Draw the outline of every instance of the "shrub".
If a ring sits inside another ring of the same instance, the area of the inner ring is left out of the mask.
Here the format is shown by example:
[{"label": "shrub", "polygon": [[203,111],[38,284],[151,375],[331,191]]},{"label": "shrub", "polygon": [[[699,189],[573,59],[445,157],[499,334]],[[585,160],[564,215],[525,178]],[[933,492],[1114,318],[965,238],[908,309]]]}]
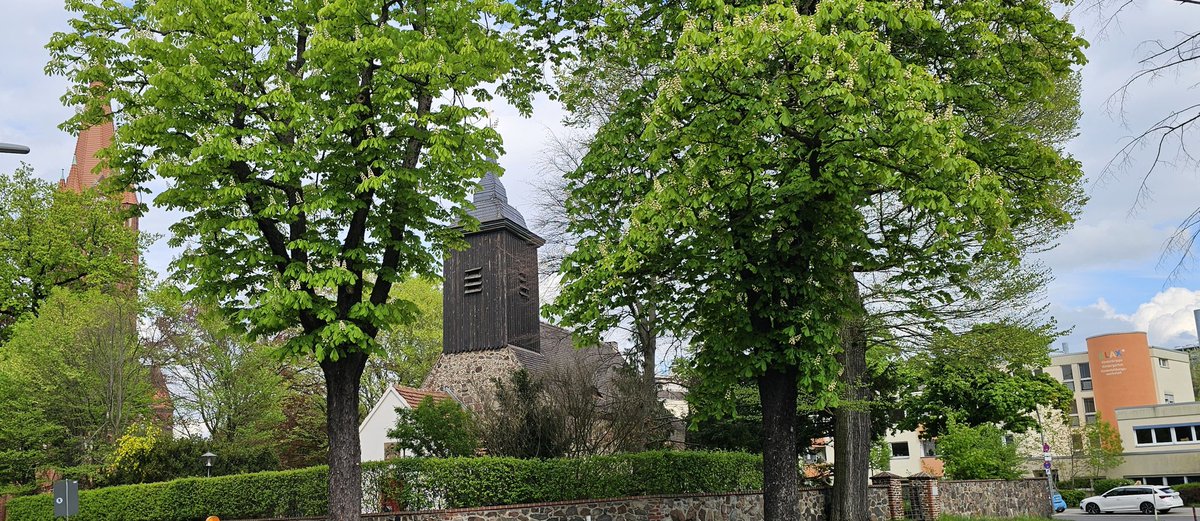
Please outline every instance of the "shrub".
[{"label": "shrub", "polygon": [[1080,506],[1080,502],[1085,498],[1093,495],[1089,490],[1070,489],[1058,490],[1063,499],[1070,508],[1075,508]]},{"label": "shrub", "polygon": [[[365,507],[371,511],[386,503],[393,508],[410,510],[434,508],[465,507],[645,495],[744,491],[762,487],[762,456],[742,453],[674,452],[663,451],[569,459],[534,460],[496,457],[429,459],[400,459],[363,465]],[[167,482],[110,487],[80,492],[80,513],[71,521],[191,521],[213,515],[225,518],[244,519],[325,515],[327,507],[327,468],[314,467],[306,469],[204,478],[187,478]],[[53,517],[50,495],[18,497],[8,503],[8,521],[38,521]]]},{"label": "shrub", "polygon": [[1173,488],[1179,492],[1181,499],[1183,500],[1185,505],[1195,505],[1200,506],[1200,483],[1189,483],[1173,486]]},{"label": "shrub", "polygon": [[[190,521],[215,515],[226,518],[242,519],[323,515],[327,508],[327,470],[321,466],[293,471],[268,472],[209,478],[188,478],[158,483],[120,486],[80,491],[80,514],[72,518],[78,521]],[[52,518],[53,506],[49,494],[15,498],[7,504],[8,521],[34,521]]]},{"label": "shrub", "polygon": [[1132,485],[1133,481],[1125,479],[1098,479],[1094,481],[1094,495],[1100,495],[1114,488],[1122,486]]},{"label": "shrub", "polygon": [[438,508],[456,508],[566,500],[612,498],[616,497],[752,490],[762,488],[762,456],[742,453],[729,453],[656,451],[619,455],[539,460],[489,457],[479,458],[417,459],[393,460],[375,479],[381,480],[380,493],[397,507],[406,510]]}]

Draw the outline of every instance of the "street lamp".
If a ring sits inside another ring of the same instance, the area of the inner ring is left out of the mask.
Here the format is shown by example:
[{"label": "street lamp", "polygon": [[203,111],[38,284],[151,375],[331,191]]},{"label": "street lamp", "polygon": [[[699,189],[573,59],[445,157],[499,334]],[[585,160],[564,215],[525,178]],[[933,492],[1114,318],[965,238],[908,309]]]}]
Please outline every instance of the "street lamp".
[{"label": "street lamp", "polygon": [[13,144],[7,143],[0,143],[0,153],[26,154],[30,152],[29,147],[22,145]]},{"label": "street lamp", "polygon": [[213,463],[217,456],[216,454],[210,452],[206,452],[201,456],[204,460],[206,469],[206,476],[211,478],[211,470]]}]

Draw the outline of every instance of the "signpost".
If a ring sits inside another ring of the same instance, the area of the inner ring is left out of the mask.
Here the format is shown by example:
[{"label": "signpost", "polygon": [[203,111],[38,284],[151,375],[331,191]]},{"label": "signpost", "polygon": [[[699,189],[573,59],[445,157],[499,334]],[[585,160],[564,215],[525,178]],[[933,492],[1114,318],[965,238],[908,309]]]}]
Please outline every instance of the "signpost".
[{"label": "signpost", "polygon": [[78,482],[74,480],[59,480],[54,482],[53,489],[54,513],[55,517],[68,517],[78,514],[79,509],[78,486]]}]

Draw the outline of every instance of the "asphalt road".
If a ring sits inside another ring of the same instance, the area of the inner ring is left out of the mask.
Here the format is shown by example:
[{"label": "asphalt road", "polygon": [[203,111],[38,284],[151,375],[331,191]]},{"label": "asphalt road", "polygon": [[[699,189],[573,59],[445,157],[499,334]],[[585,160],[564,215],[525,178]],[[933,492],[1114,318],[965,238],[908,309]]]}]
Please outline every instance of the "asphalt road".
[{"label": "asphalt road", "polygon": [[[1054,519],[1060,521],[1097,521],[1120,520],[1130,520],[1149,521],[1154,519],[1154,516],[1134,513],[1088,515],[1077,508],[1070,508],[1066,512],[1054,515]],[[1174,521],[1189,521],[1193,520],[1193,516],[1192,507],[1182,507],[1184,508],[1174,509],[1170,512],[1166,514],[1160,514],[1158,517],[1165,520]],[[1196,519],[1200,519],[1200,508],[1196,508],[1198,518]]]}]

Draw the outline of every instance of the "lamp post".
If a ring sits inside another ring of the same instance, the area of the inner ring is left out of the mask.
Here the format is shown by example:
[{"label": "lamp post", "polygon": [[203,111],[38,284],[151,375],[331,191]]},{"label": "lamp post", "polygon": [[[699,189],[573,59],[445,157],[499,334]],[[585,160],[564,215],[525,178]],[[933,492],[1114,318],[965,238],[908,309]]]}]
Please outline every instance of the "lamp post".
[{"label": "lamp post", "polygon": [[0,143],[0,153],[24,154],[28,154],[30,151],[29,147],[22,145],[13,144],[7,143]]},{"label": "lamp post", "polygon": [[206,472],[206,477],[211,477],[211,471],[213,463],[217,456],[216,454],[210,452],[206,452],[201,456],[205,462]]}]

